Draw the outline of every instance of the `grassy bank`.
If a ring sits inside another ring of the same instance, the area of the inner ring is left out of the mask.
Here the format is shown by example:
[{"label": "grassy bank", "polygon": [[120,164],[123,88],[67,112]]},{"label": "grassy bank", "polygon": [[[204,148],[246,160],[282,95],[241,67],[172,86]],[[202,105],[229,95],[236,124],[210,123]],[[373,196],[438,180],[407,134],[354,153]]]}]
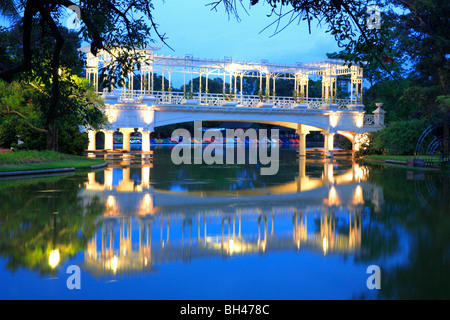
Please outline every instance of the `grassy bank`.
[{"label": "grassy bank", "polygon": [[[366,155],[361,158],[368,163],[379,164],[386,166],[393,166],[401,168],[405,168],[409,170],[431,170],[435,171],[440,169],[435,168],[425,167],[410,167],[406,166],[406,162],[408,158],[414,158],[414,155]],[[450,169],[446,166],[442,166],[441,170],[447,171]],[[424,159],[428,158],[428,156],[418,156],[418,158]],[[399,162],[395,163],[389,162],[389,160]]]},{"label": "grassy bank", "polygon": [[58,169],[67,168],[84,169],[88,169],[93,165],[103,164],[105,160],[99,159],[93,159],[80,156],[69,155],[51,151],[15,151],[17,152],[0,154],[0,172],[28,171],[31,170]]},{"label": "grassy bank", "polygon": [[[415,156],[413,155],[367,155],[363,157],[363,159],[381,162],[385,162],[387,160],[399,161],[403,161],[406,162],[408,158],[415,158]],[[429,159],[429,156],[424,155],[420,155],[416,158],[423,159]],[[440,157],[436,156],[437,160]]]},{"label": "grassy bank", "polygon": [[[414,158],[414,155],[368,155],[363,157],[364,159],[373,160],[385,161],[386,160],[403,161],[407,161],[408,158]],[[418,156],[418,158],[426,159],[428,157],[426,156]]]}]

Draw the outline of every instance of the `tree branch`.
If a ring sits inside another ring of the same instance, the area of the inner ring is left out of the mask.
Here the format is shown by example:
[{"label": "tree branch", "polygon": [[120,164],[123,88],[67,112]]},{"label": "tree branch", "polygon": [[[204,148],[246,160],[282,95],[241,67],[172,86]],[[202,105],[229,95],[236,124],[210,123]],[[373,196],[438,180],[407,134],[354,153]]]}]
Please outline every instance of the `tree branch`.
[{"label": "tree branch", "polygon": [[5,69],[0,72],[0,78],[10,83],[14,75],[20,72],[26,71],[31,69],[32,54],[31,49],[31,39],[32,23],[33,17],[37,12],[36,2],[32,1],[27,1],[24,12],[23,23],[23,59],[22,63],[16,66]]},{"label": "tree branch", "polygon": [[7,115],[15,114],[16,115],[23,119],[28,126],[32,129],[38,132],[43,133],[48,133],[48,130],[36,127],[32,124],[29,121],[26,116],[25,116],[19,112],[14,110],[9,110],[5,111],[0,111],[0,114]]},{"label": "tree branch", "polygon": [[51,16],[50,13],[40,1],[41,6],[40,11],[45,21],[50,28],[52,35],[55,39],[56,43],[54,48],[53,55],[51,63],[52,81],[52,88],[49,109],[47,113],[46,125],[49,125],[53,119],[53,115],[56,111],[60,93],[59,90],[59,79],[60,57],[63,45],[65,40],[62,36],[55,22]]}]

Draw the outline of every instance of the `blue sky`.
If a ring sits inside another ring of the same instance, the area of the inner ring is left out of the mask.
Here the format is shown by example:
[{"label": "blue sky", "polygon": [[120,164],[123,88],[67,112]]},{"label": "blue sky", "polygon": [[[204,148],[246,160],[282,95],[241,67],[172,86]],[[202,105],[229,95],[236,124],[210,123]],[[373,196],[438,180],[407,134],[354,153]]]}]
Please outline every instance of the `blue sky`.
[{"label": "blue sky", "polygon": [[[325,59],[328,52],[340,51],[333,37],[325,33],[325,29],[312,25],[312,33],[309,34],[307,23],[304,21],[299,25],[295,22],[280,33],[272,37],[275,30],[274,26],[264,30],[268,26],[274,21],[275,17],[266,17],[270,12],[270,7],[264,2],[247,9],[248,14],[240,7],[240,23],[233,17],[229,17],[222,4],[217,11],[211,10],[211,6],[206,5],[214,0],[154,0],[154,20],[159,26],[158,30],[167,36],[167,44],[172,47],[173,51],[165,47],[157,53],[181,57],[187,54],[191,54],[195,57],[202,58],[223,59],[225,57],[231,57],[236,61],[249,61],[258,62],[262,60],[267,60],[272,63],[291,64],[298,62],[308,62]],[[0,17],[0,25],[8,25],[8,22]],[[250,1],[244,0],[244,4],[248,5]],[[163,45],[160,41],[155,45]],[[153,33],[155,39],[158,37]]]},{"label": "blue sky", "polygon": [[[292,64],[298,62],[307,62],[326,59],[326,52],[340,51],[333,37],[325,33],[325,29],[319,29],[314,24],[310,35],[305,21],[299,25],[295,22],[280,33],[272,37],[276,27],[261,31],[274,21],[275,17],[266,17],[270,12],[270,6],[259,4],[247,10],[248,14],[240,7],[240,23],[233,17],[228,17],[223,6],[219,6],[218,11],[211,11],[211,6],[206,6],[211,0],[157,0],[153,2],[155,7],[154,16],[155,21],[159,26],[159,31],[166,34],[167,42],[174,50],[164,48],[157,53],[181,57],[187,54],[191,54],[195,57],[221,59],[232,56],[233,60],[258,62],[263,59],[273,63]],[[247,4],[251,1],[243,1]]]}]

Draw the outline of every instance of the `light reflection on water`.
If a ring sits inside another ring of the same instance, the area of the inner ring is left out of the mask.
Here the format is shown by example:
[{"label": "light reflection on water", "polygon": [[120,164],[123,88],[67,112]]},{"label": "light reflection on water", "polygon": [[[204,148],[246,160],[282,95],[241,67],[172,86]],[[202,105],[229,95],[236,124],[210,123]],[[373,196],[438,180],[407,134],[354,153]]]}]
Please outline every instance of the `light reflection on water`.
[{"label": "light reflection on water", "polygon": [[[281,150],[280,171],[276,176],[260,176],[258,166],[242,165],[216,166],[175,166],[169,161],[170,150],[156,148],[153,160],[135,158],[113,160],[107,169],[85,174],[18,187],[13,184],[0,190],[3,203],[1,277],[7,282],[0,292],[2,298],[46,297],[89,298],[219,299],[384,298],[401,297],[405,286],[396,276],[396,263],[408,261],[411,248],[417,240],[409,224],[412,217],[420,217],[417,212],[433,212],[440,225],[436,232],[444,233],[438,244],[443,247],[432,257],[441,255],[448,247],[448,216],[440,219],[446,208],[439,194],[448,190],[448,176],[383,169],[354,162],[350,159],[329,160],[297,157],[295,150]],[[385,291],[375,292],[366,288],[366,268],[373,263],[394,271],[383,276]],[[82,289],[77,294],[65,287],[66,267],[75,264],[84,272]],[[448,289],[433,283],[433,294],[440,296],[448,294]],[[57,276],[53,283],[32,277],[34,273]],[[21,188],[22,198],[7,200],[7,193]],[[26,275],[16,280],[10,270],[24,269]],[[433,184],[434,199],[420,189]],[[34,289],[25,292],[18,289],[24,280]],[[438,269],[449,265],[445,254]]]}]

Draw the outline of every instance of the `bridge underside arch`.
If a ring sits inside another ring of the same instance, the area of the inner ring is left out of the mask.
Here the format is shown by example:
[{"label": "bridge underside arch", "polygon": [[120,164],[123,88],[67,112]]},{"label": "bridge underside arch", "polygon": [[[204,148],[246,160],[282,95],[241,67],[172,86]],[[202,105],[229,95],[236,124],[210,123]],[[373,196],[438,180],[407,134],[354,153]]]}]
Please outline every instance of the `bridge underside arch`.
[{"label": "bridge underside arch", "polygon": [[292,122],[280,121],[253,120],[247,120],[225,119],[221,118],[213,119],[204,119],[198,116],[198,118],[186,120],[186,119],[175,120],[171,121],[155,122],[154,128],[168,125],[179,124],[188,122],[201,121],[206,121],[204,122],[210,121],[233,122],[248,122],[278,126],[284,127],[295,130],[299,130],[301,128],[302,131],[322,131],[327,129],[316,126],[312,125],[303,123]]}]

